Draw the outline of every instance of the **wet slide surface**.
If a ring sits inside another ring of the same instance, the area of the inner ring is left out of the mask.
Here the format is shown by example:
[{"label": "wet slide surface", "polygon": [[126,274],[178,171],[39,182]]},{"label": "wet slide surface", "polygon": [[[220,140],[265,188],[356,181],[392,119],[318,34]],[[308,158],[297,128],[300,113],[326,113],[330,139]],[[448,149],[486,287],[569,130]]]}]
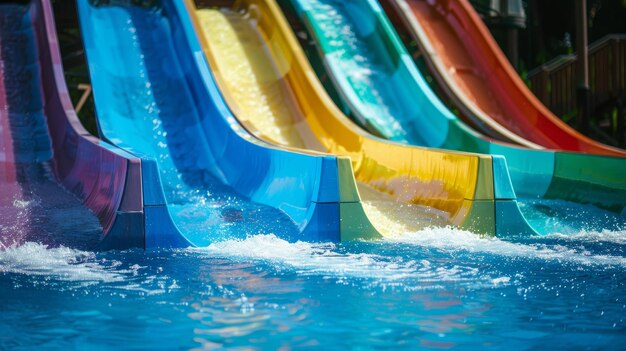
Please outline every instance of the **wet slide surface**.
[{"label": "wet slide surface", "polygon": [[[338,89],[353,118],[373,132],[378,133],[388,139],[421,146],[449,148],[451,144],[458,143],[466,147],[466,151],[485,152],[485,145],[474,146],[473,135],[444,118],[433,118],[427,115],[432,112],[424,101],[430,96],[413,94],[405,87],[411,84],[402,68],[401,58],[383,54],[389,50],[386,46],[391,45],[377,34],[379,24],[357,4],[345,4],[340,1],[327,0],[293,1],[298,6],[303,6],[313,19],[310,23],[322,36],[316,39],[328,63],[326,67],[332,72],[329,77]],[[461,140],[451,141],[447,139],[450,129],[461,129],[457,134],[465,134]]]},{"label": "wet slide surface", "polygon": [[445,131],[449,128],[443,123],[437,124],[438,120],[432,119],[425,123],[418,123],[422,115],[406,103],[406,99],[397,78],[397,70],[394,63],[387,56],[376,54],[377,50],[385,50],[384,43],[377,41],[376,36],[362,38],[358,36],[356,26],[362,26],[366,32],[376,28],[366,28],[376,24],[366,21],[360,23],[356,22],[359,15],[358,7],[352,7],[348,4],[344,5],[337,1],[306,1],[307,10],[313,14],[315,21],[313,25],[324,33],[324,51],[328,60],[333,62],[328,66],[339,74],[329,75],[342,88],[340,93],[351,95],[346,100],[352,110],[367,111],[367,118],[356,113],[352,116],[362,124],[371,125],[372,132],[377,132],[391,140],[425,146],[437,147],[444,144]]},{"label": "wet slide surface", "polygon": [[69,192],[56,180],[53,170],[53,152],[44,109],[44,101],[36,39],[31,18],[30,6],[17,4],[0,4],[0,250],[12,245],[18,245],[26,241],[36,241],[53,246],[66,245],[82,248],[93,248],[101,237],[103,230],[97,217],[82,204],[81,200]]},{"label": "wet slide surface", "polygon": [[[264,138],[283,145],[289,145],[300,148],[306,148],[305,143],[294,123],[294,117],[302,119],[296,103],[286,84],[280,80],[280,74],[265,52],[265,47],[260,36],[240,14],[229,10],[207,10],[198,12],[206,36],[211,39],[209,43],[214,50],[224,79],[240,111],[239,120],[253,128],[262,134]],[[324,151],[322,146],[316,146],[317,151]]]},{"label": "wet slide surface", "polygon": [[[365,1],[346,3],[330,0],[293,0],[293,4],[305,20],[324,60],[326,70],[334,86],[356,120],[363,121],[388,120],[390,125],[399,124],[402,132],[387,129],[382,131],[388,138],[419,145],[504,155],[509,168],[514,189],[518,196],[524,199],[520,208],[528,221],[539,233],[572,232],[583,230],[624,228],[626,221],[620,214],[624,208],[626,186],[620,173],[626,171],[625,164],[618,158],[557,153],[551,151],[529,150],[493,142],[470,129],[446,109],[429,88],[397,38],[391,31],[388,22]],[[377,104],[384,105],[376,110],[370,107]],[[605,209],[599,209],[587,203],[597,204]],[[595,169],[604,169],[601,174]]]},{"label": "wet slide surface", "polygon": [[93,7],[85,1],[80,1],[82,26],[91,28],[84,39],[90,65],[98,68],[91,71],[100,125],[105,137],[130,152],[152,157],[157,163],[167,205],[174,222],[185,236],[195,245],[204,246],[213,241],[261,233],[271,233],[287,238],[299,231],[287,215],[277,209],[253,203],[236,193],[216,178],[215,167],[201,123],[201,116],[195,104],[181,65],[174,50],[171,28],[165,15],[160,8],[143,8],[132,6],[109,6]]},{"label": "wet slide surface", "polygon": [[[464,100],[473,105],[466,109],[482,131],[497,136],[489,126],[494,122],[530,141],[550,149],[565,150],[626,157],[626,151],[607,146],[587,138],[570,127],[549,111],[530,91],[521,80],[491,36],[488,30],[466,0],[453,0],[437,3],[421,0],[403,0],[396,3],[405,3],[404,9],[410,11],[421,28],[420,35],[414,37],[422,45],[426,44],[433,52],[429,52],[426,58],[434,69],[435,74],[444,85],[455,84],[446,88],[454,101],[461,101],[457,95],[464,95]],[[482,110],[483,114],[474,112]]]},{"label": "wet slide surface", "polygon": [[[232,98],[231,107],[240,121],[258,136],[269,141],[298,148],[309,148],[321,151],[327,150],[316,138],[305,122],[303,113],[293,92],[284,77],[280,64],[274,62],[263,36],[250,22],[250,18],[230,9],[201,9],[196,12],[205,36],[214,56],[225,87]],[[379,231],[386,235],[415,231],[430,226],[443,226],[447,224],[448,218],[445,212],[415,204],[402,204],[389,195],[376,190],[362,183],[357,183],[364,208],[368,217]]]}]

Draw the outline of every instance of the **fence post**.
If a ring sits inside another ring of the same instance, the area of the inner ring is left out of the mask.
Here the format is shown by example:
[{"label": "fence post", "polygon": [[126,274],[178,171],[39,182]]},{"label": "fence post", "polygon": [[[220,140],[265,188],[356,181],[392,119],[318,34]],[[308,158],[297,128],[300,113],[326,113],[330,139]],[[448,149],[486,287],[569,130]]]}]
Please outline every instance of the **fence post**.
[{"label": "fence post", "polygon": [[576,18],[576,38],[577,62],[576,66],[577,88],[578,122],[579,129],[585,134],[589,131],[589,99],[590,92],[589,83],[588,60],[587,30],[586,0],[574,0],[575,4]]},{"label": "fence post", "polygon": [[540,73],[538,75],[539,79],[539,85],[538,83],[537,89],[539,89],[541,102],[542,101],[546,106],[550,106],[548,82],[549,80],[549,74],[547,68],[543,64],[540,69]]},{"label": "fence post", "polygon": [[626,120],[626,110],[624,104],[624,92],[623,90],[618,99],[617,104],[617,114],[618,112],[617,119],[617,142],[619,146],[623,148],[626,144],[625,128]]}]

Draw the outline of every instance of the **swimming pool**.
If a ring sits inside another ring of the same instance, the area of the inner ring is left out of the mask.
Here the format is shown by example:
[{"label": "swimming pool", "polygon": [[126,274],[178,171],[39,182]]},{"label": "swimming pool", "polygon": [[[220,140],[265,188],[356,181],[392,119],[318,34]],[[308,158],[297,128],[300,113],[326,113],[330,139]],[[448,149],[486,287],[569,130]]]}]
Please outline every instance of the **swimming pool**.
[{"label": "swimming pool", "polygon": [[434,228],[383,241],[341,243],[288,243],[269,233],[213,244],[204,248],[175,250],[91,252],[62,247],[48,247],[32,242],[0,253],[0,349],[64,348],[89,349],[115,348],[122,349],[374,349],[461,348],[527,349],[548,348],[588,349],[620,349],[626,340],[626,232],[579,233],[572,235],[552,235],[516,241],[482,238],[470,233],[446,228]]}]

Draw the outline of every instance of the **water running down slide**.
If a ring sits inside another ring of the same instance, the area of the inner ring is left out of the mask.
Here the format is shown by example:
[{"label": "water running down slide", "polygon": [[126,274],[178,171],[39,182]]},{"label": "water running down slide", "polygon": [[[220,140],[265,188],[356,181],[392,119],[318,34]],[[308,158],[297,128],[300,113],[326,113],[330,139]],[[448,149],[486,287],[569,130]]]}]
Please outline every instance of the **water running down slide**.
[{"label": "water running down slide", "polygon": [[[562,150],[625,157],[626,151],[599,143],[575,131],[547,109],[532,93],[525,85],[508,61],[484,24],[467,0],[428,1],[422,0],[384,0],[387,9],[402,20],[425,56],[426,61],[445,92],[480,131],[497,138],[517,142],[516,136],[550,149]],[[521,141],[521,145],[532,146]]]},{"label": "water running down slide", "polygon": [[[520,216],[515,199],[505,185],[510,184],[502,158],[413,147],[387,142],[371,136],[359,129],[335,107],[321,86],[275,2],[271,1],[248,1],[230,2],[233,6],[220,9],[196,9],[192,0],[186,1],[216,81],[234,114],[255,135],[271,142],[300,148],[307,147],[352,157],[355,172],[368,214],[378,229],[385,234],[397,234],[430,225],[453,224],[491,235],[525,235],[534,233]],[[225,2],[202,1],[203,4],[218,5]],[[386,226],[399,220],[402,224],[391,228]]]},{"label": "water running down slide", "polygon": [[[624,226],[625,218],[619,214],[626,211],[626,183],[622,180],[626,171],[626,163],[622,158],[528,149],[493,141],[472,130],[443,106],[422,77],[377,3],[358,0],[347,2],[328,0],[281,0],[287,13],[296,11],[292,19],[293,25],[307,31],[315,44],[315,49],[308,51],[320,77],[328,76],[327,88],[336,99],[337,104],[350,113],[353,118],[370,129],[390,139],[409,144],[475,152],[505,155],[515,194],[523,199],[521,210],[536,230],[543,233],[585,230],[618,229]],[[581,220],[580,213],[585,213],[585,219]],[[593,204],[601,209],[586,204]]]},{"label": "water running down slide", "polygon": [[27,241],[35,241],[54,246],[63,245],[92,250],[96,249],[144,247],[143,213],[138,159],[89,135],[81,125],[73,109],[64,80],[51,6],[48,0],[36,0],[29,4],[4,2],[0,6],[0,250]]},{"label": "water running down slide", "polygon": [[[286,240],[331,241],[379,236],[362,214],[358,200],[350,197],[355,190],[348,159],[318,154],[295,153],[272,147],[253,138],[233,119],[217,92],[189,23],[180,19],[185,10],[180,1],[161,1],[149,8],[118,2],[79,0],[78,5],[82,33],[89,65],[101,135],[116,145],[142,158],[144,179],[160,180],[144,193],[147,218],[161,221],[158,228],[164,235],[146,243],[150,247],[198,245],[205,246],[218,240],[240,238],[259,233],[273,233]],[[342,220],[348,213],[347,208],[351,209],[349,220]],[[153,211],[153,205],[162,205]]]}]

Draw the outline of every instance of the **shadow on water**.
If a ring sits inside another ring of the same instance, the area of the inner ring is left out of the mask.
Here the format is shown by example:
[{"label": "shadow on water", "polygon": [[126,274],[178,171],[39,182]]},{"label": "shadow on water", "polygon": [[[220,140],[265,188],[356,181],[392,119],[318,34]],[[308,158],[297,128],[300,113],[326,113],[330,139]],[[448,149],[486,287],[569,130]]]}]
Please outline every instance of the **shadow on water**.
[{"label": "shadow on water", "polygon": [[40,81],[40,68],[32,24],[29,19],[29,6],[21,4],[0,4],[0,51],[1,75],[5,93],[0,108],[0,118],[7,118],[14,159],[15,182],[6,182],[0,185],[8,191],[2,193],[3,198],[0,202],[0,214],[3,218],[0,222],[0,247],[30,241],[35,241],[54,246],[62,245],[83,248],[93,248],[102,234],[102,229],[97,218],[74,196],[58,184],[53,173],[52,149],[44,112],[44,99]]}]

